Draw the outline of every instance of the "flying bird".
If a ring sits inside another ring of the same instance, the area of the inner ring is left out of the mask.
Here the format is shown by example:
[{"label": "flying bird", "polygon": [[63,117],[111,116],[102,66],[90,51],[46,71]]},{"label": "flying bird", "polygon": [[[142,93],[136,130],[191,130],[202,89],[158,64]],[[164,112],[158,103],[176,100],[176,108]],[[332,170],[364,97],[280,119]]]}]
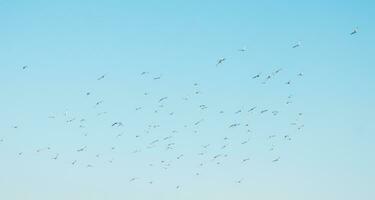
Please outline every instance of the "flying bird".
[{"label": "flying bird", "polygon": [[227,58],[220,58],[217,62],[216,66],[217,66],[223,63],[226,59]]},{"label": "flying bird", "polygon": [[358,27],[355,27],[351,33],[349,34],[352,35],[353,35],[357,33],[358,31]]},{"label": "flying bird", "polygon": [[247,51],[247,47],[245,46],[240,49],[238,49],[238,51],[243,52]]},{"label": "flying bird", "polygon": [[301,43],[299,40],[297,43],[292,46],[292,48],[295,48],[300,47]]},{"label": "flying bird", "polygon": [[77,152],[81,152],[85,150],[87,147],[88,146],[85,146],[77,150]]},{"label": "flying bird", "polygon": [[105,78],[107,76],[105,74],[103,75],[96,79],[99,81]]}]

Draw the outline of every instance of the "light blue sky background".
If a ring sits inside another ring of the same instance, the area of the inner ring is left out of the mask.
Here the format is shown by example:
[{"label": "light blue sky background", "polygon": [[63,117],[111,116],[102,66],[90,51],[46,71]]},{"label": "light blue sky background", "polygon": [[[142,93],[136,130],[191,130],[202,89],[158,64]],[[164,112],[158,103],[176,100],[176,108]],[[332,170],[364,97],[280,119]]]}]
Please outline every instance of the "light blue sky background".
[{"label": "light blue sky background", "polygon": [[[374,143],[375,81],[374,77],[375,27],[375,3],[370,1],[134,1],[0,1],[0,93],[0,160],[0,199],[17,200],[84,199],[255,199],[263,200],[276,199],[300,200],[335,199],[374,199],[375,171]],[[207,159],[219,153],[225,136],[230,137],[227,159],[220,167],[209,161],[202,169],[197,166],[205,160],[197,155],[205,144],[211,144]],[[177,147],[175,151],[166,151],[161,144],[150,150],[145,148],[150,141],[172,134],[170,130],[178,130],[173,139]],[[243,113],[235,115],[237,109],[247,110],[256,105],[260,108],[281,111],[278,116]],[[250,78],[258,73],[268,74],[282,67],[282,72],[265,85]],[[227,129],[234,122],[249,123],[252,134],[244,133],[244,129]],[[78,128],[78,121],[67,125],[66,120],[73,117],[87,119],[85,130]],[[301,132],[290,126],[300,112],[304,113],[297,123],[306,125]],[[160,128],[149,134],[144,133],[148,124],[161,124]],[[157,166],[163,160],[173,160],[170,169],[164,170]],[[115,121],[124,121],[125,127],[116,129],[109,126]],[[158,108],[158,99],[169,96],[163,108]],[[223,65],[216,67],[216,60],[222,57],[228,58]],[[273,142],[266,138],[275,133],[281,138]],[[87,151],[78,154],[75,149],[88,145]],[[52,150],[35,153],[36,149],[50,146]],[[284,134],[293,135],[291,142],[281,139]],[[285,105],[288,95],[293,95],[293,104]],[[239,161],[249,156],[252,160],[244,165]],[[205,112],[198,109],[201,103],[209,106]],[[193,123],[204,118],[202,126],[194,127]],[[359,32],[353,36],[349,34],[357,25]],[[294,49],[290,47],[301,40],[301,47]],[[180,162],[174,158],[180,154],[186,155]],[[108,111],[107,115],[97,117],[97,112]],[[95,102],[101,100],[105,102],[94,109]],[[108,75],[101,81],[95,80],[102,74]],[[136,149],[143,149],[138,155],[130,153]],[[75,159],[79,160],[76,167],[69,164]],[[140,113],[133,110],[139,106],[144,106]],[[51,159],[57,152],[60,156],[57,161]],[[132,184],[128,181],[133,177],[140,178]],[[274,152],[267,151],[272,144],[276,147]],[[250,145],[240,145],[241,141],[248,140]],[[237,51],[247,45],[248,52]],[[155,82],[152,78],[161,75],[161,79]],[[283,84],[292,79],[291,87]],[[150,72],[145,76],[138,75],[143,71]],[[91,91],[93,95],[85,96],[85,91]],[[167,114],[173,110],[176,114],[172,117]],[[193,95],[196,90],[202,91],[200,95]],[[55,120],[47,119],[50,115],[56,116]],[[280,156],[280,162],[270,162]],[[85,168],[86,164],[93,164],[93,168]],[[199,85],[197,89],[192,86],[196,81]],[[125,136],[115,138],[122,131]],[[20,69],[25,65],[30,67],[26,70]],[[189,97],[189,101],[183,101],[182,97]],[[176,185],[181,185],[181,189],[176,191]],[[302,71],[304,77],[296,77]],[[241,185],[235,182],[243,178]],[[143,92],[150,92],[146,98]],[[98,160],[95,154],[102,154]],[[221,109],[226,113],[219,115]]]}]

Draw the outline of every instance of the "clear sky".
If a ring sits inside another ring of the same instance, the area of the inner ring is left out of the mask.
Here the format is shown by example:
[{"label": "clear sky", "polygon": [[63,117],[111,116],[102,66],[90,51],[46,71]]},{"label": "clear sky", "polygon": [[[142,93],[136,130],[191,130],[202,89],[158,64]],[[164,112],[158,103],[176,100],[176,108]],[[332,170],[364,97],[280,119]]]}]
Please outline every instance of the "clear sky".
[{"label": "clear sky", "polygon": [[[318,199],[365,200],[375,199],[375,135],[374,121],[375,105],[375,46],[375,1],[195,1],[93,1],[1,0],[0,5],[0,160],[0,199],[15,200],[41,200],[158,199],[173,200],[202,199],[314,200]],[[123,127],[111,127],[117,121],[124,123]],[[222,64],[215,66],[219,58],[227,58]],[[273,76],[266,84],[262,83],[268,75]],[[349,34],[357,27],[357,34]],[[169,143],[174,148],[165,150]],[[246,52],[237,51],[245,46]],[[301,46],[292,49],[299,41]],[[228,128],[233,123],[238,127]],[[247,111],[256,106],[254,112]],[[259,73],[259,78],[251,79]]]}]

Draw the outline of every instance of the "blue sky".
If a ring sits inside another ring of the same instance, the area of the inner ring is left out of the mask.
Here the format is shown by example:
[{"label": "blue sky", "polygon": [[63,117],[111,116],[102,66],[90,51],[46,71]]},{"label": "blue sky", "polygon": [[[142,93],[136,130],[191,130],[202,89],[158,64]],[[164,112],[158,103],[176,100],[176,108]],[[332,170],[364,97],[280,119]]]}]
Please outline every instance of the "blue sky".
[{"label": "blue sky", "polygon": [[[371,1],[192,1],[63,1],[0,1],[0,71],[1,75],[0,150],[0,198],[13,200],[82,199],[262,199],[358,199],[369,200],[375,198],[375,194],[371,186],[375,184],[374,132],[373,119],[375,97],[374,36],[375,3]],[[173,150],[165,150],[166,141],[160,141],[150,149],[148,143],[172,135],[170,142],[176,144]],[[264,85],[261,80],[279,68],[283,70]],[[217,164],[210,159],[217,154],[228,155]],[[110,127],[114,121],[123,121],[124,127]],[[218,58],[227,58],[223,64],[215,66]],[[305,126],[299,132],[292,122]],[[77,149],[86,145],[88,150],[78,153]],[[263,109],[270,109],[264,116],[258,112]],[[247,112],[252,106],[258,106],[255,112]],[[164,103],[157,102],[162,97],[169,97]],[[227,128],[234,123],[241,123],[239,127]],[[255,75],[261,73],[261,79],[250,79]],[[171,165],[163,169],[162,160]],[[357,26],[358,34],[349,35]],[[148,125],[160,125],[160,128],[148,128]],[[285,104],[291,94],[292,104]],[[272,116],[271,111],[280,111],[277,116]],[[207,105],[207,109],[201,110],[198,105]],[[242,159],[250,157],[249,162],[241,163]],[[100,106],[94,106],[97,101],[104,101]],[[292,48],[300,40],[301,47]],[[238,52],[245,45],[247,52]],[[292,140],[284,140],[285,135],[291,136]],[[107,76],[102,80],[96,81],[103,74]],[[201,146],[211,144],[206,151]],[[75,117],[74,123],[65,122]],[[185,156],[181,159],[175,159],[181,154]],[[201,125],[193,125],[201,119]],[[161,80],[152,80],[160,75]],[[284,84],[291,79],[291,85]],[[85,128],[78,128],[82,122]],[[58,153],[59,159],[52,159]],[[70,165],[76,159],[78,164]],[[279,162],[271,162],[279,157]],[[203,151],[205,156],[197,155]]]}]

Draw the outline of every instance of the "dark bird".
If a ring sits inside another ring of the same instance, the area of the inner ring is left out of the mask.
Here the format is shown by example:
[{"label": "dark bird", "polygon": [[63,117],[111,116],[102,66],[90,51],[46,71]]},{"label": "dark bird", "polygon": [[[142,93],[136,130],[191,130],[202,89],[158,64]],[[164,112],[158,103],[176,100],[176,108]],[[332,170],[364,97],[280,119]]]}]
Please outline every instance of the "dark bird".
[{"label": "dark bird", "polygon": [[123,126],[123,123],[121,122],[115,122],[111,125],[112,127],[117,126],[118,127]]},{"label": "dark bird", "polygon": [[54,160],[57,160],[59,156],[59,154],[56,154],[55,157],[51,158]]},{"label": "dark bird", "polygon": [[216,66],[217,66],[223,63],[226,59],[227,58],[220,58],[217,62]]},{"label": "dark bird", "polygon": [[256,106],[252,107],[252,108],[247,111],[250,112],[256,109]]},{"label": "dark bird", "polygon": [[246,46],[242,47],[244,48],[238,49],[238,51],[243,52],[247,51],[247,47]]},{"label": "dark bird", "polygon": [[300,47],[301,43],[299,42],[298,42],[291,47],[294,48]]},{"label": "dark bird", "polygon": [[256,74],[258,75],[255,75],[251,78],[254,79],[261,77],[260,76],[260,74]]},{"label": "dark bird", "polygon": [[353,35],[357,33],[358,32],[358,28],[357,27],[353,29],[353,31],[349,34],[352,35]]},{"label": "dark bird", "polygon": [[233,124],[232,124],[228,127],[231,128],[236,127],[240,125],[240,123],[235,123]]},{"label": "dark bird", "polygon": [[159,101],[160,102],[161,102],[167,99],[169,97],[162,97],[164,98],[160,98]]},{"label": "dark bird", "polygon": [[105,78],[107,76],[105,74],[103,75],[96,79],[99,81]]},{"label": "dark bird", "polygon": [[94,105],[97,106],[98,106],[103,103],[102,99],[101,101],[99,101]]},{"label": "dark bird", "polygon": [[85,150],[87,147],[88,146],[85,146],[77,150],[77,152],[81,152]]},{"label": "dark bird", "polygon": [[157,80],[161,79],[161,76],[156,76],[158,77],[154,77],[153,80]]}]

